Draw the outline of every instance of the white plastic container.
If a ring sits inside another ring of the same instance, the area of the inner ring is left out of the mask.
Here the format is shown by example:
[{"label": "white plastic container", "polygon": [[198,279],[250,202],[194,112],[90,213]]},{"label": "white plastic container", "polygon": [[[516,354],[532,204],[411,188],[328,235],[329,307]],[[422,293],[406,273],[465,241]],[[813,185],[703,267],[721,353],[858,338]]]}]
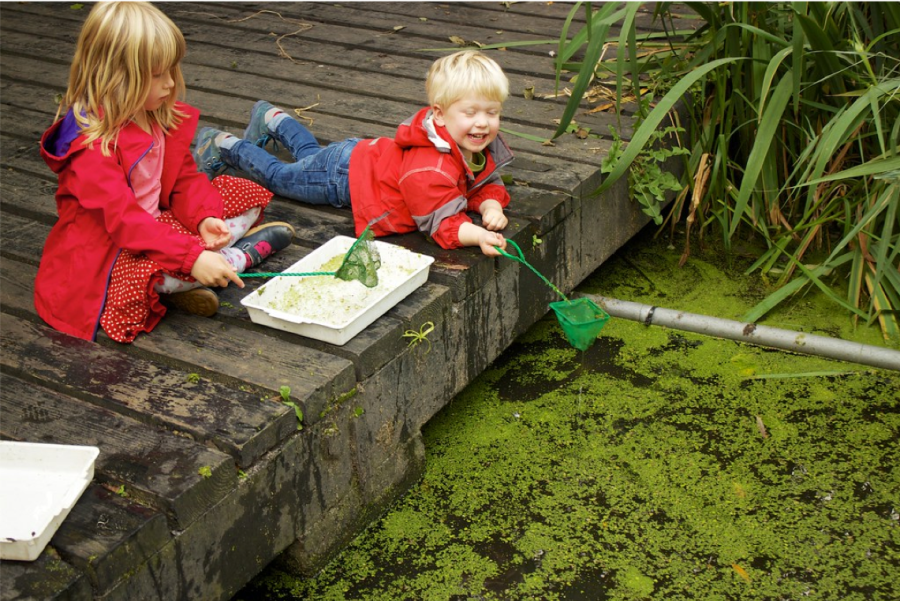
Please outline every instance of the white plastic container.
[{"label": "white plastic container", "polygon": [[[373,241],[381,257],[377,286],[368,288],[358,281],[345,281],[333,276],[277,276],[240,301],[246,307],[253,322],[337,345],[343,345],[408,295],[426,282],[433,258],[388,243]],[[339,236],[332,239],[281,273],[332,272],[339,266],[344,256],[356,239],[344,236]]]},{"label": "white plastic container", "polygon": [[99,453],[98,447],[0,441],[0,559],[32,561],[38,557],[93,478],[95,461]]}]

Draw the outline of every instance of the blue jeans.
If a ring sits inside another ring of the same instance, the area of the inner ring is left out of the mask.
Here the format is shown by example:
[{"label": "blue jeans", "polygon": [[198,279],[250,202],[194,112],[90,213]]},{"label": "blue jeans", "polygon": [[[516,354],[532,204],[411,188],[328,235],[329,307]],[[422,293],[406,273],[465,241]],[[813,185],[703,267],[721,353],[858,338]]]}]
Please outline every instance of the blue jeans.
[{"label": "blue jeans", "polygon": [[351,206],[349,184],[349,170],[350,154],[360,139],[352,138],[322,147],[308,129],[292,118],[285,118],[278,125],[274,137],[290,151],[296,162],[284,163],[265,150],[245,140],[240,140],[230,148],[220,148],[223,161],[244,171],[255,181],[280,196],[316,205],[331,205],[338,208]]}]

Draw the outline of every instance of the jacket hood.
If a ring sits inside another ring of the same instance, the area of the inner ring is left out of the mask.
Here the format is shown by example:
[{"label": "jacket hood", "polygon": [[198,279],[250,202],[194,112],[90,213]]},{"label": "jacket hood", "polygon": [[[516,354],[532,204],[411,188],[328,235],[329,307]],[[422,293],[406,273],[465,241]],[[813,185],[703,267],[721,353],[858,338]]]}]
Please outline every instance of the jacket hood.
[{"label": "jacket hood", "polygon": [[[54,173],[58,173],[66,164],[70,155],[73,151],[73,142],[81,136],[79,125],[75,118],[74,113],[70,110],[63,118],[52,125],[43,135],[41,141],[41,154],[45,161]],[[80,146],[76,144],[76,149]]]},{"label": "jacket hood", "polygon": [[395,143],[405,150],[415,147],[433,147],[444,153],[451,153],[455,144],[444,127],[436,125],[433,120],[433,111],[429,108],[424,108],[399,125],[395,137]]}]

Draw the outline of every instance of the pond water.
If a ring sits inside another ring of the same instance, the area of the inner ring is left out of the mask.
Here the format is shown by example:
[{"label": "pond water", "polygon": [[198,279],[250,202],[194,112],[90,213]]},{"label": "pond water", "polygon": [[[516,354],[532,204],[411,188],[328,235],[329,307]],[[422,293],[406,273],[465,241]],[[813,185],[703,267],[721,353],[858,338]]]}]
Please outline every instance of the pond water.
[{"label": "pond water", "polygon": [[[423,479],[313,580],[298,580],[271,567],[234,598],[238,601],[293,599],[586,599],[897,599],[900,568],[900,373],[777,351],[613,318],[586,353],[569,347],[552,314],[537,324],[425,427],[427,462]],[[627,245],[581,286],[582,291],[735,320],[767,293],[757,276],[743,276],[739,251],[734,265],[722,264],[718,250],[696,251],[684,269],[676,268],[681,252],[648,231]],[[884,345],[875,328],[856,328],[822,297],[799,297],[763,321],[766,325]]]}]

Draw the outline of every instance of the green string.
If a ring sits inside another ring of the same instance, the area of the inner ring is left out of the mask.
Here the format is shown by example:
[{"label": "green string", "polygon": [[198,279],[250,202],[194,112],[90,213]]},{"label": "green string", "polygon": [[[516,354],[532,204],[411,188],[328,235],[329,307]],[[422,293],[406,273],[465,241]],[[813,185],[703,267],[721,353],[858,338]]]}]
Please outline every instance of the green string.
[{"label": "green string", "polygon": [[[337,276],[337,271],[332,272],[318,272],[296,273],[265,272],[251,273],[241,273],[237,275],[242,278],[267,277],[290,276],[299,277],[312,276]],[[345,254],[341,268],[358,244],[367,236],[371,227],[371,224],[366,227],[362,233],[354,242]]]},{"label": "green string", "polygon": [[292,276],[335,276],[337,272],[317,272],[295,273],[265,272],[259,272],[257,273],[241,273],[237,275],[242,278],[265,277]]},{"label": "green string", "polygon": [[553,284],[548,279],[529,263],[524,258],[524,256],[519,246],[512,239],[507,239],[508,244],[512,245],[518,252],[519,256],[515,256],[508,253],[498,247],[494,247],[502,255],[508,258],[516,261],[526,266],[537,275],[565,301],[570,302],[568,298]]}]

